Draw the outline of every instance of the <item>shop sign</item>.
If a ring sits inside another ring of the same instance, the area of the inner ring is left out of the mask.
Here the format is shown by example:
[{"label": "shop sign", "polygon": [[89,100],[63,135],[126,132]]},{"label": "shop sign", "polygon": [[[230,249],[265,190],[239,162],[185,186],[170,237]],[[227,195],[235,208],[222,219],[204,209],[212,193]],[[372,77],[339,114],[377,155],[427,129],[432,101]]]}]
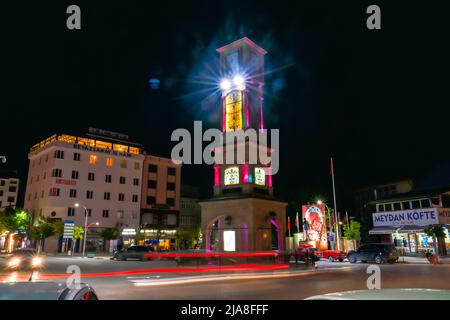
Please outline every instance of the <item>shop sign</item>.
[{"label": "shop sign", "polygon": [[136,234],[136,229],[128,228],[124,228],[122,231],[122,236],[135,236]]},{"label": "shop sign", "polygon": [[386,226],[400,226],[409,225],[424,226],[428,225],[439,224],[439,216],[437,208],[429,208],[425,209],[417,209],[398,211],[373,213],[373,223],[374,227]]},{"label": "shop sign", "polygon": [[450,209],[446,208],[438,208],[439,216],[439,223],[442,224],[450,224]]},{"label": "shop sign", "polygon": [[58,184],[71,185],[76,185],[76,181],[72,180],[62,179],[56,179],[56,183]]}]

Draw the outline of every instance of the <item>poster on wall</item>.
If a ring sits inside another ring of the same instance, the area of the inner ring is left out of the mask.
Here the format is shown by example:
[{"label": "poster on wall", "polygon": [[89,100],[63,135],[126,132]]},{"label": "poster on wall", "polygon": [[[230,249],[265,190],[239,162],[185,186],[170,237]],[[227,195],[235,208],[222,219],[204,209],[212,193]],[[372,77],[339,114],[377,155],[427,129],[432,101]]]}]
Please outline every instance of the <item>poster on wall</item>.
[{"label": "poster on wall", "polygon": [[302,205],[302,218],[303,222],[306,218],[307,226],[307,235],[308,241],[315,241],[315,247],[321,250],[328,250],[327,235],[325,208],[323,204],[321,205]]},{"label": "poster on wall", "polygon": [[226,185],[230,185],[239,184],[239,171],[238,167],[231,167],[226,169],[225,168],[224,177],[224,184]]}]

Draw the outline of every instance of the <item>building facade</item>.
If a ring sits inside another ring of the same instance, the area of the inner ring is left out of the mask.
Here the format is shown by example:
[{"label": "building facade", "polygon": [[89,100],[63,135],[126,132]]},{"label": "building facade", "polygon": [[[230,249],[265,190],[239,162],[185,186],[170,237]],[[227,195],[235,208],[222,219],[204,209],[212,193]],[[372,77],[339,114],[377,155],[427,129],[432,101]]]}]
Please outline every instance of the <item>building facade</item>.
[{"label": "building facade", "polygon": [[142,244],[152,245],[159,250],[163,251],[176,248],[175,233],[180,224],[180,217],[179,213],[180,205],[181,171],[181,164],[175,164],[171,159],[148,155],[144,158],[143,169],[143,176],[140,216],[141,214],[140,231],[139,239]]},{"label": "building facade", "polygon": [[19,179],[17,178],[17,174],[6,172],[0,172],[0,209],[11,206],[11,207],[15,207],[17,203],[19,188]]},{"label": "building facade", "polygon": [[183,185],[181,186],[180,209],[180,227],[193,228],[201,226],[200,225],[201,206],[198,203],[200,199],[200,194],[198,188],[191,186]]},{"label": "building facade", "polygon": [[[450,240],[448,232],[450,225],[450,189],[446,190],[436,190],[425,193],[420,193],[412,192],[383,199],[370,201],[368,205],[372,212],[371,216],[373,228],[368,233],[377,237],[380,242],[392,243],[406,254],[415,255],[423,255],[426,251],[434,249],[435,245],[434,241],[438,241],[437,246],[441,254],[446,255],[450,248]],[[433,226],[436,225],[442,225],[446,234],[446,238],[436,239],[427,235],[424,231],[428,226]]]},{"label": "building facade", "polygon": [[[32,147],[29,153],[29,167],[25,198],[25,208],[31,215],[34,224],[39,218],[68,220],[74,222],[76,226],[85,226],[85,209],[88,213],[88,225],[93,224],[88,230],[86,250],[99,250],[103,245],[100,234],[104,228],[135,229],[139,228],[139,215],[141,199],[143,164],[145,156],[140,146],[129,141],[128,136],[112,132],[91,128],[85,137],[79,137],[65,134],[54,135]],[[49,239],[45,244],[45,250],[50,251],[61,250],[61,239]],[[128,242],[133,239],[121,239]]]}]

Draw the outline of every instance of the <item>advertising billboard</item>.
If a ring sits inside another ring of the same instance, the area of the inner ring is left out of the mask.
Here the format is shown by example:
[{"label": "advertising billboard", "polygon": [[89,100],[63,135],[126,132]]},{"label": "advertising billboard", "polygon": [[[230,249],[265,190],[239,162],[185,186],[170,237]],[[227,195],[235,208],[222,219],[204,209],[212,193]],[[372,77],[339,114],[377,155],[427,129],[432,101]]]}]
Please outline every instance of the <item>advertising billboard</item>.
[{"label": "advertising billboard", "polygon": [[[304,233],[306,228],[307,241],[315,241],[315,247],[320,250],[328,250],[326,220],[325,210],[325,206],[323,205],[303,205],[302,208],[302,222],[301,222],[304,226]],[[305,219],[306,221],[306,226],[305,225]]]}]

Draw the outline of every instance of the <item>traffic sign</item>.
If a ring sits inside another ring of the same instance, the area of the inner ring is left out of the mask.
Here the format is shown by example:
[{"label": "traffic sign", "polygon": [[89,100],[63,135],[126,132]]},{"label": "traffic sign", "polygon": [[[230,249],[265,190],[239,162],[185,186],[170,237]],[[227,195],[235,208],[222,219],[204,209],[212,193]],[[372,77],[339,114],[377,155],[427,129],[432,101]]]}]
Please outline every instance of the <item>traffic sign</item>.
[{"label": "traffic sign", "polygon": [[332,242],[334,241],[334,234],[335,233],[331,232],[329,234],[329,241]]},{"label": "traffic sign", "polygon": [[74,221],[65,221],[64,225],[63,238],[64,239],[72,239],[74,231],[75,223]]}]

